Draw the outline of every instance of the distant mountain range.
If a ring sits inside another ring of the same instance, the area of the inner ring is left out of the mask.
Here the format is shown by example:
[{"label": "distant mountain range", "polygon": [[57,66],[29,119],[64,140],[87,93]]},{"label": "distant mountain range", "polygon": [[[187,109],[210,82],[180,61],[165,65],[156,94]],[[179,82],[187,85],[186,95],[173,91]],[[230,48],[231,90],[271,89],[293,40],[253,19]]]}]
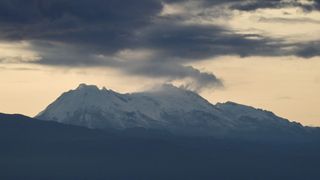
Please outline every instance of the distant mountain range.
[{"label": "distant mountain range", "polygon": [[38,119],[53,121],[95,129],[114,129],[119,130],[123,129],[140,128],[160,130],[167,131],[174,134],[192,136],[212,136],[218,138],[242,138],[254,140],[270,140],[274,141],[285,140],[319,140],[319,129],[315,128],[305,127],[300,124],[277,116],[271,112],[231,102],[224,103],[212,104],[194,92],[190,91],[167,84],[161,86],[144,92],[128,94],[121,94],[105,88],[101,89],[93,85],[80,84],[78,88],[64,93],[44,110],[35,117]]}]

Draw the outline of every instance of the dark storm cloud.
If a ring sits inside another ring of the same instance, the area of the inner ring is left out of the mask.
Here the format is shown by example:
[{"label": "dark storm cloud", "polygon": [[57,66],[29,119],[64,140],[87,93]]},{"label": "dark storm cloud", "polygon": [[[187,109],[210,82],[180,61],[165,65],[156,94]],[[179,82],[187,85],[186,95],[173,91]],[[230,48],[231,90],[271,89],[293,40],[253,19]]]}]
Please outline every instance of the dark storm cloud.
[{"label": "dark storm cloud", "polygon": [[[53,64],[57,61],[56,63],[69,65],[76,64],[78,60],[82,64],[91,63],[90,58],[92,54],[98,54],[111,55],[125,49],[154,49],[161,52],[158,58],[154,58],[160,61],[170,61],[170,58],[184,60],[195,60],[213,56],[226,55],[238,55],[242,56],[259,55],[278,55],[280,49],[275,40],[267,39],[254,34],[236,34],[219,26],[189,25],[184,25],[173,19],[166,19],[158,16],[162,9],[163,3],[159,0],[89,0],[2,0],[0,3],[0,39],[10,41],[27,40],[34,43],[34,50],[38,51],[43,57],[43,63]],[[228,0],[200,0],[207,5],[214,5],[240,1]],[[260,1],[250,1],[251,3],[255,2],[263,7],[279,1],[276,0]],[[73,54],[81,54],[83,59],[72,59]],[[181,2],[184,0],[165,0],[168,2]],[[66,51],[63,57],[61,56],[62,50]],[[242,4],[248,1],[241,1]],[[92,60],[92,64],[97,63]]]},{"label": "dark storm cloud", "polygon": [[101,22],[116,23],[114,24],[133,22],[145,22],[151,17],[150,15],[158,13],[163,8],[160,2],[156,0],[138,0],[134,1],[124,0],[107,0],[109,1],[101,0],[27,0],[29,1],[21,0],[0,0],[1,14],[1,21],[3,22],[24,24],[35,23],[44,20],[48,20],[53,21],[58,19],[62,19],[65,15],[75,17],[84,22],[89,22],[94,23]]},{"label": "dark storm cloud", "polygon": [[55,41],[79,45],[80,44],[88,46],[95,46],[96,51],[115,51],[122,48],[131,41],[132,34],[133,30],[146,25],[152,22],[152,18],[158,14],[162,10],[162,6],[160,2],[156,0],[138,0],[134,1],[128,0],[39,0],[32,0],[28,1],[22,0],[2,0],[0,3],[0,24],[1,38],[7,40],[42,40]]},{"label": "dark storm cloud", "polygon": [[[1,40],[13,41],[16,40],[27,40],[52,46],[68,46],[82,53],[86,50],[88,53],[101,54],[111,54],[123,49],[148,48],[148,47],[155,48],[162,51],[166,54],[189,59],[228,54],[237,54],[242,56],[266,54],[274,52],[273,45],[269,45],[273,40],[263,38],[251,39],[250,37],[259,35],[239,35],[220,27],[214,26],[192,25],[183,25],[171,19],[162,19],[158,16],[162,9],[163,3],[159,0],[88,0],[2,0],[0,3],[0,36]],[[245,9],[254,9],[266,7],[274,7],[279,6],[281,0],[266,0],[246,1],[224,0],[200,0],[207,5],[214,5],[233,2],[234,7]],[[183,2],[187,0],[164,0],[167,2]]]},{"label": "dark storm cloud", "polygon": [[145,31],[142,39],[144,40],[143,45],[157,49],[162,50],[167,56],[180,58],[180,60],[186,60],[201,59],[215,56],[226,55],[238,55],[242,56],[259,55],[277,55],[278,51],[277,52],[278,45],[272,44],[274,45],[269,44],[271,40],[260,36],[256,34],[233,34],[232,32],[220,27],[211,25],[202,25],[160,24]]},{"label": "dark storm cloud", "polygon": [[[251,11],[259,9],[268,8],[279,8],[284,6],[285,4],[280,1],[282,0],[257,0],[253,1],[247,1],[243,3],[239,3],[232,5],[232,8],[235,9],[245,11]],[[291,3],[293,3],[292,1]]]},{"label": "dark storm cloud", "polygon": [[300,45],[302,44],[296,45],[299,46],[299,50],[296,51],[296,55],[302,57],[306,58],[310,58],[316,56],[320,56],[320,41],[316,41],[318,42],[314,42],[305,44]]},{"label": "dark storm cloud", "polygon": [[[255,55],[270,56],[287,55],[288,51],[283,50],[286,46],[282,44],[280,40],[270,39],[254,34],[237,34],[220,26],[195,24],[184,24],[179,21],[185,17],[168,18],[159,16],[163,8],[163,3],[179,3],[188,2],[186,0],[81,0],[0,0],[0,41],[18,41],[25,40],[31,43],[31,48],[41,56],[41,60],[32,63],[61,66],[108,66],[118,68],[129,74],[142,75],[153,77],[162,77],[174,80],[189,78],[195,80],[191,86],[197,89],[210,86],[221,86],[222,82],[213,74],[207,73],[182,64],[221,55],[231,55],[250,56]],[[279,6],[279,1],[274,0],[262,1],[252,1],[224,0],[199,0],[204,8],[219,5],[226,3],[232,5],[231,8],[243,10],[254,10],[260,8],[271,7],[275,8]],[[153,57],[144,62],[127,59],[124,63],[119,61],[116,57],[118,53],[127,49],[133,51],[143,49],[154,51]],[[306,57],[318,55],[311,46],[304,45],[301,49],[289,53]]]},{"label": "dark storm cloud", "polygon": [[320,0],[314,0],[315,4],[313,6],[314,9],[320,10]]},{"label": "dark storm cloud", "polygon": [[312,4],[308,4],[302,3],[298,0],[291,0],[287,1],[279,0],[253,0],[251,1],[244,1],[241,3],[236,3],[231,6],[232,9],[235,9],[243,11],[253,11],[259,9],[272,8],[272,9],[276,8],[293,7],[299,7],[307,11],[318,10],[320,9],[320,0],[310,0],[310,2],[315,2]]}]

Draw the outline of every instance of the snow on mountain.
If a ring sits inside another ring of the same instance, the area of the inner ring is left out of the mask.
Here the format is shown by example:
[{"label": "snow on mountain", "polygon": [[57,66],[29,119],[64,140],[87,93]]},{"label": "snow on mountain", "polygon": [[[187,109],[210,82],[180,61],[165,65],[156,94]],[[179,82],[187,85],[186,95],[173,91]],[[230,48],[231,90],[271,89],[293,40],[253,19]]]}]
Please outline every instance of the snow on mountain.
[{"label": "snow on mountain", "polygon": [[91,85],[80,84],[78,88],[64,93],[44,110],[35,117],[39,119],[47,120],[99,129],[107,129],[111,128],[118,129],[122,129],[138,127],[167,130],[172,132],[186,134],[207,135],[224,136],[233,132],[257,132],[264,130],[275,132],[294,132],[299,131],[304,128],[300,124],[289,122],[288,120],[278,117],[270,112],[230,102],[213,105],[197,94],[193,92],[167,84],[161,86],[144,92],[128,94],[121,94],[105,88],[99,89],[98,87]]}]

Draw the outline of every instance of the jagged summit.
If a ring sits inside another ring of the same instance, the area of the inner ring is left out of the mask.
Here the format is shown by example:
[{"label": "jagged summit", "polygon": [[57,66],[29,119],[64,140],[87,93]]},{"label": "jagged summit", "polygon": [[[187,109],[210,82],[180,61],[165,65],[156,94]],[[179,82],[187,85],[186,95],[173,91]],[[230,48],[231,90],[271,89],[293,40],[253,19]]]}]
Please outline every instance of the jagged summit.
[{"label": "jagged summit", "polygon": [[35,117],[45,120],[57,121],[62,123],[71,124],[92,128],[105,129],[111,128],[120,129],[139,127],[146,128],[167,130],[175,133],[188,134],[222,136],[243,132],[249,133],[274,132],[269,134],[274,135],[285,132],[289,134],[302,131],[303,127],[299,124],[290,122],[273,114],[271,112],[231,102],[212,104],[194,92],[168,84],[158,86],[144,92],[140,92],[128,94],[121,94],[105,88],[100,89],[94,85],[80,84],[77,88],[62,94],[56,101],[51,104],[43,111]]},{"label": "jagged summit", "polygon": [[82,83],[80,84],[79,84],[77,88],[74,90],[85,90],[100,91],[107,91],[109,90],[105,87],[102,87],[100,90],[99,87],[95,85],[91,85],[83,83]]},{"label": "jagged summit", "polygon": [[100,89],[95,85],[88,85],[84,83],[83,83],[79,84],[79,86],[75,89],[79,90],[84,89]]},{"label": "jagged summit", "polygon": [[[184,88],[175,86],[171,84],[165,83],[163,84],[157,85],[143,92],[136,92],[131,94],[149,93],[160,94],[164,94],[177,95],[182,93],[185,94],[185,93],[190,94],[192,94],[199,95],[194,92],[190,90],[188,90]],[[111,89],[107,89],[106,87],[99,88],[99,87],[95,85],[85,84],[87,83],[82,83],[78,85],[78,87],[70,91],[105,91],[121,94],[121,93],[116,92]],[[129,94],[131,93],[126,93]]]}]

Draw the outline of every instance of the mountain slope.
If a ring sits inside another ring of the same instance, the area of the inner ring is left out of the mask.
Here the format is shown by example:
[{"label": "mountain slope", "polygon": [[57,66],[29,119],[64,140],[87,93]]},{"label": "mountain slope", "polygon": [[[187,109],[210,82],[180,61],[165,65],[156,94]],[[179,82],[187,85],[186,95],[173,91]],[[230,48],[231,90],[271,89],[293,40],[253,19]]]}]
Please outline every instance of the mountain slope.
[{"label": "mountain slope", "polygon": [[144,92],[129,94],[120,94],[111,90],[97,88],[97,86],[81,84],[78,88],[64,93],[35,118],[82,126],[97,129],[123,129],[139,127],[150,129],[157,129],[166,130],[178,134],[204,136],[226,137],[265,138],[277,139],[280,136],[284,138],[300,138],[309,135],[311,130],[298,124],[279,117],[270,112],[230,102],[221,104],[213,105],[197,94],[193,92],[172,86],[167,84],[157,88]]},{"label": "mountain slope", "polygon": [[89,130],[85,128],[33,119],[19,115],[0,114],[0,180],[27,179],[37,180],[46,179],[72,180],[87,179],[102,180],[106,179],[131,180],[164,180],[189,180],[200,179],[205,180],[220,179],[237,180],[242,179],[279,180],[288,179],[292,180],[311,179],[319,179],[320,154],[320,143],[290,142],[283,143],[271,142],[258,142],[209,138],[159,135],[154,137],[134,135],[134,132]]},{"label": "mountain slope", "polygon": [[12,115],[10,114],[6,114],[0,113],[0,141],[13,142],[19,140],[23,140],[26,145],[31,142],[25,140],[40,141],[44,140],[48,142],[49,141],[54,141],[57,139],[65,139],[69,141],[80,139],[84,139],[92,137],[97,137],[100,131],[95,131],[82,127],[69,125],[53,122],[51,122],[35,119],[25,116],[17,114]]}]

